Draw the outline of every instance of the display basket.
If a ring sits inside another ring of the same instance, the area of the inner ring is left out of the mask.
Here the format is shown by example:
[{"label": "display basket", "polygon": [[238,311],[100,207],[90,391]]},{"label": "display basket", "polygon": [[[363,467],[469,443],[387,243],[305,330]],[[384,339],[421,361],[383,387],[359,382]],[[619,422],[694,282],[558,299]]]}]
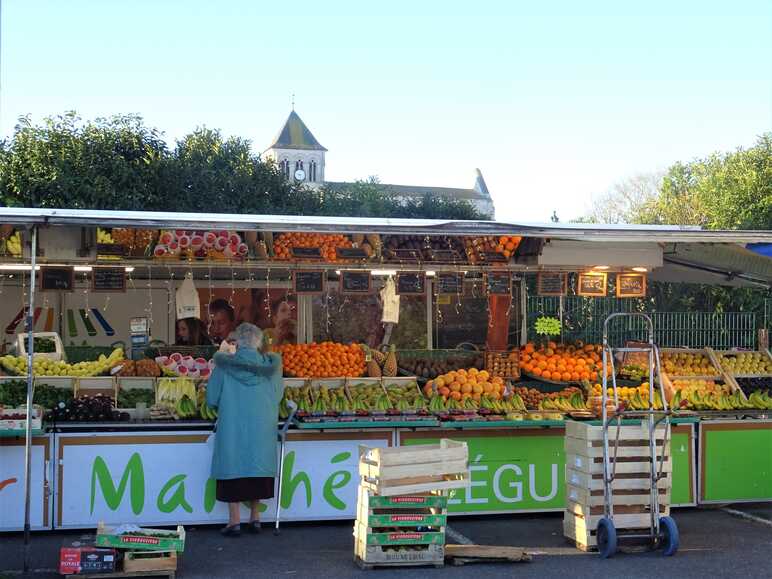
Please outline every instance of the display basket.
[{"label": "display basket", "polygon": [[[671,379],[692,379],[719,380],[723,379],[721,367],[714,351],[708,348],[701,349],[687,348],[660,348],[660,365],[662,373]],[[707,358],[711,364],[711,368],[709,372],[704,374],[679,374],[678,371],[672,373],[668,372],[665,366],[664,355],[698,354]],[[643,378],[647,381],[647,376]]]},{"label": "display basket", "polygon": [[95,542],[97,546],[131,550],[158,551],[170,551],[183,552],[185,547],[185,529],[181,526],[177,526],[176,530],[166,530],[146,528],[141,528],[140,533],[128,533],[119,535],[114,533],[115,528],[106,526],[103,522],[99,522]]},{"label": "display basket", "polygon": [[760,378],[772,376],[772,371],[767,371],[757,374],[744,374],[742,373],[736,374],[728,367],[721,363],[722,356],[728,355],[747,354],[756,354],[767,363],[772,363],[772,355],[769,350],[765,349],[759,350],[709,350],[715,358],[715,363],[722,372],[734,378]]},{"label": "display basket", "polygon": [[71,364],[75,364],[80,362],[97,360],[100,355],[109,356],[117,346],[125,349],[125,343],[121,341],[117,341],[110,346],[88,346],[84,345],[78,346],[74,345],[64,346],[64,352],[66,361]]},{"label": "display basket", "polygon": [[[33,357],[38,358],[45,358],[56,361],[62,360],[64,356],[64,346],[57,332],[33,332],[33,340],[41,339],[50,340],[54,342],[55,351],[43,353],[33,352]],[[16,348],[17,356],[27,358],[28,333],[21,333],[17,335]]]},{"label": "display basket", "polygon": [[[501,351],[487,350],[484,355],[485,365],[485,370],[489,373],[491,377],[498,377],[517,381],[520,377],[519,358],[519,351],[515,349],[511,351]],[[504,371],[500,370],[503,367],[507,369]]]}]

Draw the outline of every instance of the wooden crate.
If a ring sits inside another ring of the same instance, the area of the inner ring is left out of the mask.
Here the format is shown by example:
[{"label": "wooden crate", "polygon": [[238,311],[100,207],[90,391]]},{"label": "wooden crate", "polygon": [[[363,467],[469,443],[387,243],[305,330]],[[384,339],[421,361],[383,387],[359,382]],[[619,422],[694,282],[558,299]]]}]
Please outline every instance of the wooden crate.
[{"label": "wooden crate", "polygon": [[693,354],[700,354],[708,359],[713,367],[711,373],[703,375],[689,375],[669,374],[664,367],[664,361],[660,359],[662,374],[671,379],[710,379],[717,380],[721,379],[721,368],[713,351],[708,348],[698,349],[688,348],[660,348],[660,357],[664,354],[678,354],[682,353]]},{"label": "wooden crate", "polygon": [[[567,423],[565,440],[566,458],[566,508],[564,514],[564,535],[580,549],[589,550],[597,547],[596,533],[598,521],[605,515],[605,488],[603,478],[603,436],[602,427],[577,422]],[[609,451],[615,476],[611,485],[613,493],[612,501],[614,526],[621,534],[635,532],[648,532],[651,524],[651,474],[652,466],[649,445],[649,435],[647,422],[643,421],[636,425],[613,426],[609,428]],[[664,456],[661,472],[662,476],[656,484],[660,516],[668,515],[670,511],[670,492],[672,484],[672,460],[670,454],[670,441],[664,445],[667,426],[662,423],[654,432],[657,462],[654,468],[660,471],[660,459]],[[619,444],[614,463],[614,446],[618,433]]]},{"label": "wooden crate", "polygon": [[383,497],[374,495],[366,488],[360,486],[357,507],[357,524],[367,528],[369,533],[376,528],[433,528],[443,530],[447,523],[447,499],[441,496],[407,497]]},{"label": "wooden crate", "polygon": [[394,567],[430,565],[441,568],[444,564],[445,551],[444,545],[434,544],[414,546],[396,549],[374,545],[368,545],[355,536],[355,545],[354,560],[361,569],[371,569],[375,567]]},{"label": "wooden crate", "polygon": [[124,572],[163,571],[176,571],[178,562],[176,551],[127,551],[124,556],[123,568]]},{"label": "wooden crate", "polygon": [[365,545],[377,545],[383,547],[392,547],[410,545],[427,545],[432,544],[445,545],[445,532],[433,530],[427,531],[419,531],[414,529],[384,530],[374,531],[358,522],[354,524],[354,534],[357,539],[362,541]]},{"label": "wooden crate", "polygon": [[463,488],[469,485],[470,477],[468,461],[468,449],[466,443],[442,439],[439,444],[392,448],[374,448],[360,447],[359,472],[362,478],[361,485],[375,494],[383,496],[408,495],[426,492]]}]

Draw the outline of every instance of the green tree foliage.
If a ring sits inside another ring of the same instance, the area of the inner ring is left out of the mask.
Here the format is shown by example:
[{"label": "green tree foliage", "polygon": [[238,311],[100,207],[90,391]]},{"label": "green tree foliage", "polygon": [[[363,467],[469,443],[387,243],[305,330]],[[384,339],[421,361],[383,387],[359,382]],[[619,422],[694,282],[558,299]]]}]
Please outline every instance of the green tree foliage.
[{"label": "green tree foliage", "polygon": [[372,179],[332,189],[313,190],[288,182],[272,162],[264,161],[251,152],[249,141],[236,137],[224,138],[218,130],[200,128],[181,138],[171,150],[159,130],[147,126],[139,115],[124,115],[84,122],[74,111],[33,124],[26,116],[20,119],[13,136],[0,144],[0,203],[7,206],[226,213],[474,219],[482,217],[469,203],[429,196],[405,201],[399,199]]}]

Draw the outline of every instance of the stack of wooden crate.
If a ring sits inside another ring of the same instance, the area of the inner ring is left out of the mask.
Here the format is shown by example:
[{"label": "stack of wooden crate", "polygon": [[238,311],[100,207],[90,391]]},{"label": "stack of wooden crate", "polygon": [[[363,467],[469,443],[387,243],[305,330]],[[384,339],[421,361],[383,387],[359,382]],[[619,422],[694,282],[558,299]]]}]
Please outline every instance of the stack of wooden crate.
[{"label": "stack of wooden crate", "polygon": [[[564,515],[564,534],[582,550],[597,550],[596,533],[598,522],[605,514],[605,494],[603,478],[603,427],[569,420],[566,424],[565,450],[566,456],[566,509]],[[645,421],[639,424],[619,426],[619,439],[614,480],[612,486],[613,522],[619,536],[623,537],[625,533],[648,531],[651,525],[651,467],[648,425]],[[669,515],[672,466],[668,433],[668,444],[664,445],[668,426],[660,423],[655,432],[657,462],[654,466],[655,472],[659,470],[661,456],[666,457],[662,466],[663,477],[657,483],[657,493],[660,516]],[[618,427],[613,425],[608,428],[610,466],[614,468],[614,450]]]},{"label": "stack of wooden crate", "polygon": [[397,448],[360,448],[360,482],[358,496],[357,517],[354,528],[354,560],[362,568],[381,566],[431,565],[442,566],[444,562],[445,529],[447,521],[447,491],[468,486],[469,482],[468,450],[466,444],[443,439],[440,443]]}]

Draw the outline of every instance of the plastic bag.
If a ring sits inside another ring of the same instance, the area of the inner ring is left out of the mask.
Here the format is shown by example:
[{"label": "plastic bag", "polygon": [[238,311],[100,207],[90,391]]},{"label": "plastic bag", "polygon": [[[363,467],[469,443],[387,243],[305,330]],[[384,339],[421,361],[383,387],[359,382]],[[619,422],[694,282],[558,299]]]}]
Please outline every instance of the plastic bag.
[{"label": "plastic bag", "polygon": [[382,323],[392,323],[397,324],[399,321],[400,297],[396,292],[395,280],[390,276],[386,281],[384,287],[380,290],[380,295],[383,306],[382,319]]},{"label": "plastic bag", "polygon": [[194,318],[200,318],[201,313],[199,296],[191,275],[190,274],[185,277],[182,283],[176,291],[175,297],[176,309],[176,315],[177,319]]}]

